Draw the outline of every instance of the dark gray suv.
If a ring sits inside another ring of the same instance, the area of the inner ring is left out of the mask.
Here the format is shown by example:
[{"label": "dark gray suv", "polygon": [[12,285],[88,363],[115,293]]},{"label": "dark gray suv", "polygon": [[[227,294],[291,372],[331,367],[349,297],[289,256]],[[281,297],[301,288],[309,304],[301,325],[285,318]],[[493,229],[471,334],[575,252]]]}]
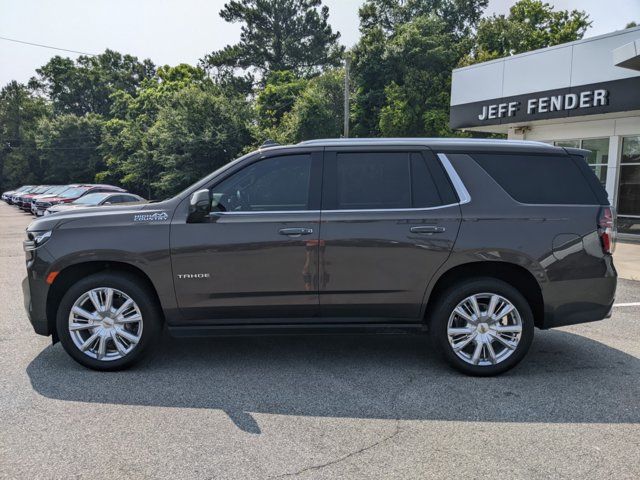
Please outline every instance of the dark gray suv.
[{"label": "dark gray suv", "polygon": [[311,140],[295,145],[264,148],[231,162],[171,199],[158,203],[76,210],[36,220],[28,227],[25,245],[28,275],[24,282],[25,304],[35,331],[59,341],[73,358],[90,369],[113,370],[129,366],[157,343],[164,324],[176,336],[289,332],[427,332],[448,363],[471,375],[493,375],[510,369],[527,354],[536,327],[543,329],[603,319],[610,315],[617,284],[611,253],[615,234],[614,216],[605,191],[585,161],[586,151],[530,142],[439,139]]}]

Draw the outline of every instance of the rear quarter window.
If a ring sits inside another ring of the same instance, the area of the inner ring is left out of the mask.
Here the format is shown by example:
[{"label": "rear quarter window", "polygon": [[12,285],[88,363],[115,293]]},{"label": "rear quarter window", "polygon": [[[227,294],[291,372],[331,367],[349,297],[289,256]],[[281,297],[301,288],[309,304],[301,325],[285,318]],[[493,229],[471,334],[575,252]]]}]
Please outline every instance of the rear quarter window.
[{"label": "rear quarter window", "polygon": [[474,159],[510,196],[520,203],[535,204],[596,205],[600,203],[583,172],[570,156],[555,155],[485,154],[471,154]]}]

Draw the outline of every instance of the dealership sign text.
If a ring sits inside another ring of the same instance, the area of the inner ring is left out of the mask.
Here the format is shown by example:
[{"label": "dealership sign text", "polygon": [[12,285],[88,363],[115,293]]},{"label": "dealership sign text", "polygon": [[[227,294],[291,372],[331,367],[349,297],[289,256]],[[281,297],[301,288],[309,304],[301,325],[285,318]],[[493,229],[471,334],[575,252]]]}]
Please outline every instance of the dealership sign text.
[{"label": "dealership sign text", "polygon": [[[536,97],[528,99],[525,106],[527,115],[567,110],[580,109],[608,105],[609,91],[604,89],[596,89],[594,90],[586,90],[579,93],[573,93]],[[509,102],[484,105],[478,119],[481,121],[498,118],[511,117],[515,116],[517,112],[522,109],[522,102],[518,101]]]}]

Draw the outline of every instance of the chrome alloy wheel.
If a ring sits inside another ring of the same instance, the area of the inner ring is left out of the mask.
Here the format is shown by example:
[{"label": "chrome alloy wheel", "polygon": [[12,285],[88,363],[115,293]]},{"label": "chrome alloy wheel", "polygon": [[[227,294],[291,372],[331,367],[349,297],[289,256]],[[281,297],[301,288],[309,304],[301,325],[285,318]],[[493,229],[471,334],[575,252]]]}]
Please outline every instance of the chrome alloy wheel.
[{"label": "chrome alloy wheel", "polygon": [[510,301],[499,295],[491,293],[478,293],[470,296],[461,301],[452,312],[448,320],[447,331],[449,343],[455,354],[465,362],[473,365],[486,366],[495,365],[504,361],[514,353],[520,341],[522,333],[522,320],[518,311]]},{"label": "chrome alloy wheel", "polygon": [[138,305],[124,292],[108,287],[98,287],[90,290],[81,295],[74,303],[69,314],[68,323],[69,333],[76,347],[87,356],[102,361],[114,361],[122,358],[136,348],[141,339],[143,324],[142,316]]}]

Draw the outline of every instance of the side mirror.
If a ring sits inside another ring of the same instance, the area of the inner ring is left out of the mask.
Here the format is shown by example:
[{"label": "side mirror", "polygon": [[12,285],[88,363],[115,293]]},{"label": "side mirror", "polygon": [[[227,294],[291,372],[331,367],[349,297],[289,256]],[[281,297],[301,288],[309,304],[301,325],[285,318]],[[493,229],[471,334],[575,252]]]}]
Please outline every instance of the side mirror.
[{"label": "side mirror", "polygon": [[203,221],[206,216],[210,213],[211,207],[211,201],[209,189],[204,189],[195,192],[190,196],[189,213],[186,223],[198,223]]}]

